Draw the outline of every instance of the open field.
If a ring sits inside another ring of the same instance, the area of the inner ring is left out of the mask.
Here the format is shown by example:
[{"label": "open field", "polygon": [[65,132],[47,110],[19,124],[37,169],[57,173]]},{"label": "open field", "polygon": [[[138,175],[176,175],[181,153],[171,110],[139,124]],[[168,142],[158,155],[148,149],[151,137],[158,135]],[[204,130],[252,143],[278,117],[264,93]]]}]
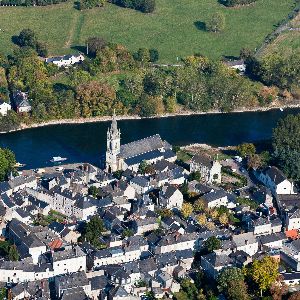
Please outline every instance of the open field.
[{"label": "open field", "polygon": [[[72,1],[49,7],[0,7],[0,51],[7,53],[11,52],[14,46],[10,38],[24,28],[30,28],[37,32],[39,39],[48,43],[50,52],[52,55],[74,52],[73,47],[84,45],[85,40],[91,36],[101,36],[110,41],[125,44],[133,51],[141,47],[153,47],[159,50],[162,62],[175,62],[177,57],[182,57],[199,52],[214,58],[224,55],[229,56],[237,56],[242,47],[256,48],[261,44],[267,34],[273,31],[274,27],[278,22],[286,17],[293,7],[293,0],[259,0],[253,5],[246,7],[232,9],[221,6],[217,0],[157,0],[157,8],[155,13],[147,15],[133,10],[121,8],[107,3],[106,8],[98,8],[82,12],[75,9]],[[222,11],[226,18],[226,28],[224,32],[219,34],[205,32],[202,28],[204,21],[205,23],[215,11]]]}]

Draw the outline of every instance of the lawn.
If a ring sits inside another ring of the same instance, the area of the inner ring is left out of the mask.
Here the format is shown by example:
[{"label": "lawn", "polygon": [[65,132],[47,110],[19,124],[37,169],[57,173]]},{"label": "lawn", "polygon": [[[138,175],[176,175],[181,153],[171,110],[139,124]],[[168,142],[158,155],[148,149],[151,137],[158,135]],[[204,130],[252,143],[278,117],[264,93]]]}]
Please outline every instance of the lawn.
[{"label": "lawn", "polygon": [[[256,4],[238,9],[226,8],[220,5],[217,0],[157,0],[157,8],[155,13],[147,15],[133,10],[121,8],[108,3],[105,8],[98,8],[81,12],[73,8],[73,1],[49,7],[0,7],[0,51],[7,53],[11,52],[14,46],[10,38],[24,28],[31,28],[37,32],[39,38],[48,43],[51,54],[55,55],[73,52],[72,48],[84,45],[86,39],[91,36],[101,36],[110,41],[124,44],[128,46],[130,50],[135,50],[141,47],[153,47],[159,50],[162,62],[175,62],[177,57],[182,57],[199,52],[214,58],[224,55],[229,56],[237,56],[242,47],[256,48],[261,44],[267,34],[273,31],[274,27],[278,22],[286,17],[293,7],[293,0],[258,0]],[[209,33],[202,29],[202,26],[216,10],[223,12],[226,18],[226,28],[224,32],[219,34]]]}]

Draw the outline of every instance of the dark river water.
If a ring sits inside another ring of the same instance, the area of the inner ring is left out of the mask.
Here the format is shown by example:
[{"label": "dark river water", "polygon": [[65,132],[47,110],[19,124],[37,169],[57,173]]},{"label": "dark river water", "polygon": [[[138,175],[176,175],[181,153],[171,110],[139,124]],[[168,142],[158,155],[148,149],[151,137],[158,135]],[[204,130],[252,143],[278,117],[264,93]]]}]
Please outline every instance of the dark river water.
[{"label": "dark river water", "polygon": [[[166,140],[174,145],[182,145],[194,143],[204,143],[216,146],[236,145],[245,142],[256,142],[270,139],[272,134],[272,128],[276,126],[277,121],[288,114],[293,114],[300,113],[300,109],[286,109],[282,112],[279,110],[273,110],[265,112],[254,112],[184,116],[156,119],[128,120],[118,121],[121,132],[122,143],[126,143],[158,133]],[[51,165],[49,161],[53,156],[60,156],[68,158],[67,162],[87,162],[99,164],[101,155],[104,153],[106,146],[106,133],[110,122],[95,123],[60,125],[49,126],[4,134],[0,135],[0,147],[7,147],[14,151],[18,161],[27,165],[27,167],[33,168]]]}]

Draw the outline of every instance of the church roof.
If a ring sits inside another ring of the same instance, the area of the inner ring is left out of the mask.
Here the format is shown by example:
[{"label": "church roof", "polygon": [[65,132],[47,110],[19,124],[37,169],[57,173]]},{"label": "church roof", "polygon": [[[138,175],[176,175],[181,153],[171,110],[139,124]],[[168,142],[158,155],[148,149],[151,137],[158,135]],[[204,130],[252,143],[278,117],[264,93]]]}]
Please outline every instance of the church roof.
[{"label": "church roof", "polygon": [[121,148],[119,156],[123,158],[124,159],[126,159],[137,156],[141,154],[150,152],[159,149],[163,148],[167,149],[171,149],[171,145],[161,139],[160,135],[157,134],[143,139],[132,142],[121,146]]}]

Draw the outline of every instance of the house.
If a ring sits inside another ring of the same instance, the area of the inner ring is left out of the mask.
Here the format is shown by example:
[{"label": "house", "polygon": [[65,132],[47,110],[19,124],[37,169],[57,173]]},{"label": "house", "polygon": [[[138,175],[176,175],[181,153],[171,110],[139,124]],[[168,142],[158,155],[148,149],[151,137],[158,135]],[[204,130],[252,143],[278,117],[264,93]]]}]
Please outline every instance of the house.
[{"label": "house", "polygon": [[83,62],[85,58],[84,57],[82,54],[78,54],[76,55],[65,55],[63,56],[46,58],[45,61],[47,63],[52,63],[59,67],[69,67],[75,64],[77,64]]},{"label": "house", "polygon": [[234,235],[232,236],[232,240],[235,244],[236,246],[236,250],[240,250],[243,251],[249,255],[252,256],[258,251],[258,242],[253,232],[249,232],[247,233],[243,233],[238,235]]},{"label": "house", "polygon": [[142,176],[136,176],[130,181],[130,185],[137,191],[135,192],[141,195],[146,193],[152,189],[153,188],[150,182],[147,178],[148,177]]},{"label": "house", "polygon": [[246,70],[246,65],[244,60],[242,59],[238,60],[236,60],[228,61],[224,62],[226,66],[227,65],[230,68],[236,70],[241,73],[244,73]]},{"label": "house", "polygon": [[67,273],[70,273],[82,271],[86,271],[86,255],[83,251],[79,246],[74,246],[74,247],[59,251],[56,251],[52,253],[52,262],[54,274],[55,276]]},{"label": "house", "polygon": [[58,298],[61,298],[64,293],[69,290],[71,290],[78,287],[82,288],[87,295],[91,293],[91,285],[85,273],[86,272],[80,271],[82,272],[78,272],[69,274],[65,274],[58,276],[55,277],[55,286],[56,294]]},{"label": "house", "polygon": [[267,187],[271,190],[272,194],[276,197],[277,195],[286,194],[296,194],[294,190],[294,185],[292,181],[288,180],[286,176],[277,168],[273,166],[272,167],[268,167],[257,173],[257,178]]},{"label": "house", "polygon": [[214,252],[211,253],[206,255],[201,256],[201,266],[205,273],[210,277],[214,279],[216,279],[220,271],[224,268],[233,266],[233,261],[228,255],[224,254],[218,254]]},{"label": "house", "polygon": [[223,206],[227,206],[228,202],[228,196],[226,192],[224,190],[220,189],[218,190],[210,190],[212,191],[202,196],[202,198],[204,201],[208,209],[209,208],[213,208]]},{"label": "house", "polygon": [[136,235],[141,235],[147,232],[155,230],[159,228],[159,226],[158,219],[155,217],[147,217],[147,218],[135,220],[132,225],[132,227]]},{"label": "house", "polygon": [[206,183],[221,183],[221,164],[217,161],[212,160],[206,155],[202,154],[198,154],[198,155],[193,156],[190,162],[190,172],[199,172],[202,180]]},{"label": "house", "polygon": [[8,103],[0,99],[0,115],[5,116],[7,115],[8,111],[12,110],[11,109],[11,105]]},{"label": "house", "polygon": [[280,233],[274,233],[262,236],[258,238],[259,242],[260,245],[272,249],[281,249],[283,245],[283,243],[287,241],[287,237],[286,236],[283,232],[278,232]]},{"label": "house", "polygon": [[172,146],[167,142],[162,140],[158,134],[136,141],[123,145],[121,145],[121,133],[117,126],[116,117],[114,113],[112,121],[111,128],[108,129],[107,134],[106,168],[106,170],[110,172],[114,172],[118,170],[124,170],[129,169],[137,173],[140,163],[143,161],[149,164],[154,164],[161,160],[166,160],[171,162],[175,162],[176,158],[176,154],[172,150]]},{"label": "house", "polygon": [[13,95],[13,106],[16,112],[21,113],[27,113],[31,112],[32,108],[29,102],[28,95],[29,94],[24,92],[17,90],[19,91],[14,92]]},{"label": "house", "polygon": [[167,184],[165,185],[164,185],[159,193],[159,205],[165,208],[170,209],[176,208],[180,210],[182,206],[183,202],[183,195],[180,191],[179,189],[174,186]]},{"label": "house", "polygon": [[295,240],[293,241],[284,243],[280,252],[280,258],[284,263],[295,271],[299,272],[300,270],[300,240]]},{"label": "house", "polygon": [[288,231],[296,229],[299,230],[300,228],[300,209],[298,208],[296,208],[292,210],[287,212],[286,215],[285,224],[286,222],[286,230]]}]

